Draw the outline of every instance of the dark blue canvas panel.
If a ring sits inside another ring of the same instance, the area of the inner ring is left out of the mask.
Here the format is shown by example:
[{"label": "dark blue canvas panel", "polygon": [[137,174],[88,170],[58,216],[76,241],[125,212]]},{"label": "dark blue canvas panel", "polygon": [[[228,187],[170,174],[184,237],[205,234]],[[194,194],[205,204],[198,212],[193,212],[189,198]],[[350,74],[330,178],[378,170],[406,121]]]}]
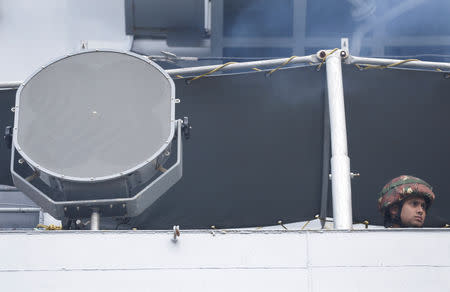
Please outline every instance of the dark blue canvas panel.
[{"label": "dark blue canvas panel", "polygon": [[450,182],[447,169],[450,164],[450,101],[449,97],[450,87],[450,79],[446,79],[444,73],[406,70],[375,70],[359,71],[354,66],[346,65],[343,71],[347,118],[348,142],[352,170],[359,172],[362,176],[352,181],[353,212],[355,223],[368,219],[371,223],[383,224],[382,219],[377,210],[377,199],[382,187],[391,179],[402,174],[410,174],[421,178],[431,184],[437,197],[427,217],[426,226],[441,227],[450,222],[450,198],[448,194],[450,190]]},{"label": "dark blue canvas panel", "polygon": [[11,152],[7,147],[5,141],[3,137],[6,126],[13,126],[14,120],[14,114],[11,110],[15,103],[15,96],[16,90],[0,90],[0,129],[1,133],[0,148],[0,185],[13,185],[12,180],[9,169]]},{"label": "dark blue canvas panel", "polygon": [[319,213],[320,203],[322,163],[323,111],[324,88],[322,83],[324,71],[316,72],[314,66],[278,71],[268,78],[264,72],[216,76],[197,80],[188,85],[182,80],[176,80],[176,96],[182,100],[177,107],[177,117],[189,116],[192,126],[192,138],[184,143],[184,161],[183,178],[153,206],[137,219],[136,225],[142,228],[171,228],[174,224],[187,228],[209,228],[212,224],[219,228],[273,225],[279,220],[290,222],[310,219]]}]

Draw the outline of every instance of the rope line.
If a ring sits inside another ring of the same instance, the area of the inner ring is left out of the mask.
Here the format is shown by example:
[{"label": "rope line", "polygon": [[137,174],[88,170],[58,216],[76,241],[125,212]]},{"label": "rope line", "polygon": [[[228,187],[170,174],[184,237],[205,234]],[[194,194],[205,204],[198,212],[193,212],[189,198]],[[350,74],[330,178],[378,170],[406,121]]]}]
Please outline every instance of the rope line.
[{"label": "rope line", "polygon": [[[189,83],[198,79],[205,77],[218,71],[229,65],[240,63],[238,62],[229,62],[222,65],[221,65],[210,71],[192,78],[187,81]],[[282,64],[271,70],[267,73],[267,76],[269,76],[288,64],[294,59],[298,57],[299,56],[292,56],[289,58],[284,62]],[[257,71],[264,71],[256,67],[250,69]],[[175,75],[175,77],[182,78],[186,78],[180,75]],[[310,65],[313,65],[313,62],[309,62]],[[333,52],[338,49],[336,49],[331,52]]]},{"label": "rope line", "polygon": [[[359,64],[354,64],[356,68],[360,70],[377,69],[384,69],[398,66],[409,62],[416,61],[421,61],[418,59],[408,59],[390,64],[384,65]],[[196,76],[191,79],[187,80],[188,84],[193,81],[207,76],[216,72],[231,64],[236,64],[240,62],[228,62],[217,67],[212,70],[200,75]],[[280,65],[273,69],[268,72],[266,76],[269,76],[288,64],[294,59],[299,56],[292,56]],[[317,67],[316,70],[319,71],[325,62],[328,56],[329,56],[339,49],[337,47],[326,54]],[[188,78],[181,75],[174,75],[178,78],[181,79]],[[264,71],[256,67],[250,69],[260,72],[260,71]],[[436,71],[441,72],[445,72],[439,68],[435,68]],[[314,65],[314,62],[309,62],[308,61],[309,65]]]},{"label": "rope line", "polygon": [[[421,61],[417,59],[407,59],[401,61],[386,65],[376,65],[364,64],[358,65],[360,64],[355,64],[355,65],[359,70],[376,69],[384,69],[393,67],[401,65],[408,62],[417,61]],[[436,70],[440,70],[438,67]]]},{"label": "rope line", "polygon": [[269,76],[283,67],[292,61],[293,59],[297,57],[298,56],[291,56],[290,58],[277,67],[273,69],[268,72],[267,76]]},{"label": "rope line", "polygon": [[301,230],[305,230],[304,229],[311,221],[312,220],[308,220],[302,227]]},{"label": "rope line", "polygon": [[222,69],[223,68],[229,65],[233,64],[237,64],[237,62],[229,62],[222,65],[221,65],[210,71],[195,77],[189,80],[189,82],[191,82],[198,79],[202,78],[215,72]]},{"label": "rope line", "polygon": [[42,228],[46,230],[61,230],[62,228],[61,226],[57,226],[52,224],[49,225],[39,224],[35,227],[38,228]]}]

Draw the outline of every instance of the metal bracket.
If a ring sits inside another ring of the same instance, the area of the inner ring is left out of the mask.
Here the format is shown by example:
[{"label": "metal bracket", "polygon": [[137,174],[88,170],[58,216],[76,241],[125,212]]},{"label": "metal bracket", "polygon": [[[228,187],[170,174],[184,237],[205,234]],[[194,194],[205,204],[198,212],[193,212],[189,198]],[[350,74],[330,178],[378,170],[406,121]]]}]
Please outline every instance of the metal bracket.
[{"label": "metal bracket", "polygon": [[343,59],[346,64],[348,64],[350,63],[349,59],[350,54],[349,47],[349,39],[347,38],[341,38],[341,46],[340,55],[342,59]]},{"label": "metal bracket", "polygon": [[183,118],[182,127],[182,131],[185,138],[185,139],[189,139],[190,137],[190,130],[192,129],[192,125],[191,127],[188,116]]},{"label": "metal bracket", "polygon": [[[353,179],[360,176],[360,173],[358,173],[350,172],[350,178]],[[331,172],[328,176],[330,181],[332,179],[332,175]]]},{"label": "metal bracket", "polygon": [[5,129],[5,133],[4,138],[7,148],[10,149],[12,148],[13,129],[13,127],[11,126],[7,126]]},{"label": "metal bracket", "polygon": [[174,225],[173,228],[173,236],[172,241],[175,242],[177,241],[179,236],[180,236],[180,232],[179,225]]},{"label": "metal bracket", "polygon": [[122,208],[124,212],[123,216],[133,217],[140,214],[160,197],[182,177],[182,140],[181,136],[182,130],[182,121],[177,119],[177,162],[173,165],[132,198],[103,199],[95,200],[71,201],[55,201],[18,174],[15,169],[15,148],[12,144],[11,159],[11,172],[14,185],[23,192],[39,206],[54,217],[60,219],[67,217],[66,212],[72,209],[79,211],[86,209],[91,214],[93,208],[97,208],[103,214],[107,214],[107,211],[114,208]]},{"label": "metal bracket", "polygon": [[345,51],[348,55],[349,53],[349,39],[347,38],[341,38],[341,50]]}]

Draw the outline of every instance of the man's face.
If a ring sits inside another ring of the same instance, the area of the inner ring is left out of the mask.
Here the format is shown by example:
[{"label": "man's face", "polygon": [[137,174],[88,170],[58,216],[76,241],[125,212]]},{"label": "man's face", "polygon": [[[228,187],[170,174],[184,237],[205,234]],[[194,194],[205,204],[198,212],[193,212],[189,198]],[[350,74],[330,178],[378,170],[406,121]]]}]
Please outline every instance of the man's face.
[{"label": "man's face", "polygon": [[422,227],[424,223],[426,215],[426,204],[425,200],[421,197],[410,197],[405,200],[401,211],[400,218],[404,226],[409,227]]}]

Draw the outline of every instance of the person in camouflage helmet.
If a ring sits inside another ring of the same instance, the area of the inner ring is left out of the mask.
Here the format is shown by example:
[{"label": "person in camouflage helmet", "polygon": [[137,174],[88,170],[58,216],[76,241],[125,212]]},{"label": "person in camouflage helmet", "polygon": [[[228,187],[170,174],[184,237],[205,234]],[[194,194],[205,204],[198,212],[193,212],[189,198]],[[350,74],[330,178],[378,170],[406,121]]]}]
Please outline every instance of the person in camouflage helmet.
[{"label": "person in camouflage helmet", "polygon": [[428,183],[419,178],[407,175],[402,175],[393,179],[384,186],[380,193],[380,196],[378,200],[378,209],[384,216],[384,223],[385,227],[422,227],[428,210],[435,198],[432,188]]}]

